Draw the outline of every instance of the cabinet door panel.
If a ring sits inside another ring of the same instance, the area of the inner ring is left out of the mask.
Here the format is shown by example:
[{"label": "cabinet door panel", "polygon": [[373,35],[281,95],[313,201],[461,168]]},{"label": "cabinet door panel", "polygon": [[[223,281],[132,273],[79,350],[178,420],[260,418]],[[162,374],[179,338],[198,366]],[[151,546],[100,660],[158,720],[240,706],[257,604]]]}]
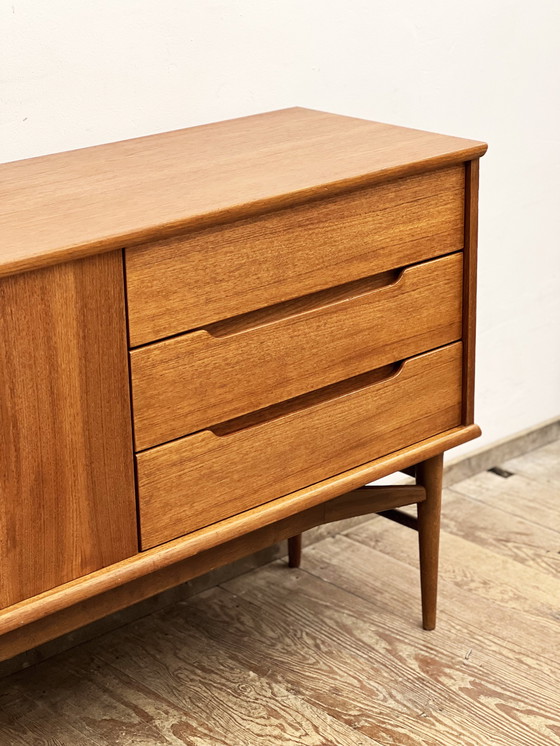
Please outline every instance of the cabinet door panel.
[{"label": "cabinet door panel", "polygon": [[5,278],[0,283],[0,609],[120,560],[137,551],[137,544],[121,252],[114,252]]}]

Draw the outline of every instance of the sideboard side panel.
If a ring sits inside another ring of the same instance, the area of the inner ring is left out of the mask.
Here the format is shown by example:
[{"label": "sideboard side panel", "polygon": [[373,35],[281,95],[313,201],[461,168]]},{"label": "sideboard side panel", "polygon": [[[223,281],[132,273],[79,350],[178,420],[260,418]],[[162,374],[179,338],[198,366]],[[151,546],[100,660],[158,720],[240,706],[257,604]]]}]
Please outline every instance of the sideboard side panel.
[{"label": "sideboard side panel", "polygon": [[117,251],[0,279],[0,609],[128,557],[138,550],[132,450],[122,255]]},{"label": "sideboard side panel", "polygon": [[476,336],[476,311],[478,208],[479,160],[475,159],[466,163],[465,208],[464,274],[463,281],[463,410],[462,421],[464,425],[470,425],[474,423],[475,352]]}]

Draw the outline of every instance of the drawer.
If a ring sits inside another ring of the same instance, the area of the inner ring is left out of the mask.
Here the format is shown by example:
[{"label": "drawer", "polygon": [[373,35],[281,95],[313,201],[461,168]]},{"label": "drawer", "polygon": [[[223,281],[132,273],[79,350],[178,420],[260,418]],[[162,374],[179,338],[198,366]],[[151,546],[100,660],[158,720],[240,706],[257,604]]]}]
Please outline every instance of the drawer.
[{"label": "drawer", "polygon": [[408,177],[323,200],[204,230],[186,236],[125,250],[130,342],[133,347],[331,287],[462,249],[464,214],[464,166],[453,167]]},{"label": "drawer", "polygon": [[461,346],[459,342],[408,360],[395,369],[386,367],[254,414],[137,454],[141,547],[145,549],[234,515],[459,425],[461,418]]},{"label": "drawer", "polygon": [[461,337],[462,254],[458,253],[410,267],[400,272],[388,273],[283,304],[131,351],[133,405],[136,449],[141,450],[271,405],[457,340]]}]

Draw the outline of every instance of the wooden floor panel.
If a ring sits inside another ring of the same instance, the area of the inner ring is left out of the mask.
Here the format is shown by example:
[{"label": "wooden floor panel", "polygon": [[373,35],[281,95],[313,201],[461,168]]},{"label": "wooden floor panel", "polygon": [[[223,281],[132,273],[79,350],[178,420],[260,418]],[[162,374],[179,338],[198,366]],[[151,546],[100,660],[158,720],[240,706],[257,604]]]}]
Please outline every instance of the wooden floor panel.
[{"label": "wooden floor panel", "polygon": [[[555,642],[558,635],[558,625],[552,621],[530,618],[528,614],[502,606],[480,597],[474,603],[471,592],[440,578],[439,616],[438,625],[433,635],[442,646],[447,640],[459,659],[470,660],[469,650],[488,650],[497,661],[510,662],[515,666],[538,672],[542,686],[547,680],[556,687],[556,681],[560,679],[560,658],[551,655],[550,642]],[[419,603],[418,575],[416,569],[363,545],[351,544],[351,539],[324,542],[322,547],[311,547],[306,553],[306,567],[331,585],[340,588],[372,604],[381,613],[384,609],[391,614],[393,624],[401,617],[407,624],[406,628],[416,642],[426,639],[418,624],[414,624],[415,603]],[[357,563],[349,573],[345,565],[349,550]],[[376,578],[371,571],[371,566],[377,569]],[[360,560],[368,564],[359,566]]]},{"label": "wooden floor panel", "polygon": [[[137,624],[112,634],[102,649],[94,645],[84,646],[64,673],[60,666],[47,666],[55,691],[48,694],[48,703],[58,718],[71,721],[95,743],[119,746],[154,744],[214,744],[221,746],[245,746],[250,743],[322,746],[349,746],[355,743],[353,731],[278,686],[235,664],[223,651],[193,629],[185,628],[180,640],[169,632],[170,624],[159,619],[148,619],[142,624]],[[34,700],[44,697],[44,681],[35,677],[28,685],[26,694]],[[377,743],[364,738],[364,746]]]},{"label": "wooden floor panel", "polygon": [[105,635],[0,682],[0,745],[114,746],[189,745],[198,746],[269,746],[299,744],[314,746],[560,746],[560,446],[560,441],[501,465],[514,474],[506,479],[488,471],[454,486],[445,492],[438,628],[433,633],[421,630],[416,535],[406,528],[378,517],[305,549],[301,570],[288,570],[284,561],[277,561]]},{"label": "wooden floor panel", "polygon": [[504,516],[503,531],[508,532],[509,515],[521,517],[526,522],[560,533],[560,487],[545,481],[537,481],[525,476],[521,473],[515,473],[510,477],[505,479],[487,470],[452,487],[453,492],[457,492],[479,503],[484,503],[502,512]]},{"label": "wooden floor panel", "polygon": [[[552,525],[547,527],[539,525],[513,514],[509,515],[505,527],[502,510],[490,504],[482,504],[450,489],[447,491],[442,520],[443,530],[477,545],[484,547],[499,555],[507,556],[515,561],[560,578],[560,531],[556,531]],[[560,517],[560,492],[559,490],[556,510]]]},{"label": "wooden floor panel", "polygon": [[543,447],[523,456],[505,462],[504,468],[529,477],[540,483],[550,484],[560,488],[560,439]]},{"label": "wooden floor panel", "polygon": [[[505,607],[519,610],[544,620],[557,621],[560,598],[560,578],[521,563],[510,557],[442,530],[441,542],[440,580],[446,580],[468,591],[473,604],[480,597]],[[404,527],[394,526],[387,527],[380,521],[372,521],[349,532],[350,537],[416,568],[418,564],[416,545],[410,541]],[[502,535],[505,544],[507,534]]]},{"label": "wooden floor panel", "polygon": [[[472,656],[472,649],[458,638],[449,643],[445,636],[426,637],[420,629],[410,630],[410,626],[396,621],[392,611],[374,611],[373,604],[353,598],[350,607],[348,591],[319,582],[306,582],[299,602],[296,589],[288,587],[272,601],[268,592],[270,578],[263,578],[260,599],[274,608],[276,615],[292,621],[293,615],[308,633],[330,642],[336,650],[338,646],[364,660],[354,665],[353,675],[374,677],[378,685],[382,686],[382,698],[366,707],[359,721],[368,734],[386,743],[483,744],[510,744],[512,733],[519,735],[519,743],[548,743],[545,739],[533,739],[532,734],[519,724],[509,722],[507,728],[497,728],[494,723],[498,709],[506,700],[512,712],[524,705],[528,691],[534,695],[535,705],[543,713],[556,698],[555,678],[549,676],[547,690],[542,693],[531,684],[530,677],[517,674],[515,663],[502,665],[497,672],[485,670],[486,661],[464,662]],[[373,612],[376,620],[375,628],[371,623]],[[516,686],[512,686],[510,680],[515,675]],[[257,592],[249,594],[257,602]],[[377,592],[383,593],[382,581]]]}]

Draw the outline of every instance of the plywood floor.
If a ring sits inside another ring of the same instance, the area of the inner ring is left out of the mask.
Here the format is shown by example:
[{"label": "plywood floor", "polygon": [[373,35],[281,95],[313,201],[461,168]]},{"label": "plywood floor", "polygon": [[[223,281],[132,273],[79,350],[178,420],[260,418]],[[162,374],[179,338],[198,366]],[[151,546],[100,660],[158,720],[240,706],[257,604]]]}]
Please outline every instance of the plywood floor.
[{"label": "plywood floor", "polygon": [[303,569],[291,572],[280,560],[120,629],[0,682],[0,745],[145,746],[160,744],[246,746],[306,744],[321,746],[417,745],[466,746],[554,746],[560,739],[560,441],[501,465],[514,474],[506,478],[487,471],[446,490],[438,630],[430,633],[420,630],[415,534],[380,517],[305,549]]}]

